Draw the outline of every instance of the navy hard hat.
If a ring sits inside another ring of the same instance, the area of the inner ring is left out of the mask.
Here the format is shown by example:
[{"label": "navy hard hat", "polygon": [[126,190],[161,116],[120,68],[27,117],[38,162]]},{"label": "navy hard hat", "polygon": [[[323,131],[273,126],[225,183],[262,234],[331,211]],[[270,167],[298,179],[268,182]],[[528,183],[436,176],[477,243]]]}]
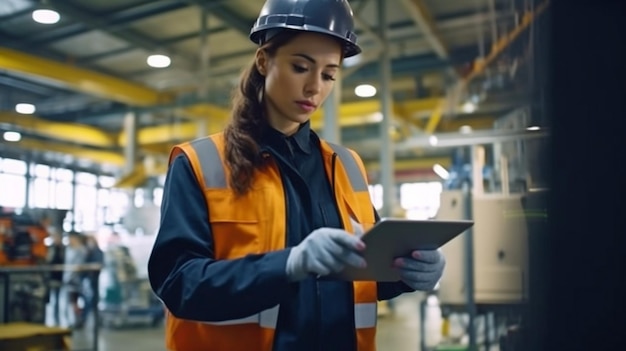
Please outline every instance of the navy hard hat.
[{"label": "navy hard hat", "polygon": [[345,58],[361,53],[361,49],[357,44],[357,37],[354,30],[353,12],[347,0],[266,0],[255,23],[250,31],[250,40],[259,45],[263,44],[282,29],[287,29],[325,34],[332,36],[341,40],[343,44]]}]

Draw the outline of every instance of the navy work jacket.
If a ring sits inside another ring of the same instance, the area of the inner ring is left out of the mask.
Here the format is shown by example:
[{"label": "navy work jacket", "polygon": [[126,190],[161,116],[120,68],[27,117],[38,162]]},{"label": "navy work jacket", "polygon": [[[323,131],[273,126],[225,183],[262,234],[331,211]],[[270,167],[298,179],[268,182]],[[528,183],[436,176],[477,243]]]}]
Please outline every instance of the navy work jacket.
[{"label": "navy work jacket", "polygon": [[[250,255],[238,260],[214,260],[212,239],[206,203],[187,158],[181,154],[173,160],[166,178],[161,209],[161,225],[150,257],[148,270],[151,284],[157,294],[177,317],[192,320],[222,320],[241,315],[238,310],[253,311],[256,306],[281,305],[275,334],[274,351],[300,350],[305,351],[335,350],[356,351],[356,334],[354,324],[354,305],[353,288],[351,282],[317,280],[313,276],[299,282],[289,282],[285,272],[286,262],[291,247],[301,242],[305,236],[316,228],[329,227],[341,228],[341,223],[324,168],[318,138],[307,121],[297,133],[289,137],[269,127],[264,130],[261,144],[261,152],[267,152],[278,161],[285,190],[287,204],[287,249],[258,255]],[[398,283],[378,283],[378,298],[383,301],[412,290],[406,284]],[[202,300],[191,296],[203,296]]]}]

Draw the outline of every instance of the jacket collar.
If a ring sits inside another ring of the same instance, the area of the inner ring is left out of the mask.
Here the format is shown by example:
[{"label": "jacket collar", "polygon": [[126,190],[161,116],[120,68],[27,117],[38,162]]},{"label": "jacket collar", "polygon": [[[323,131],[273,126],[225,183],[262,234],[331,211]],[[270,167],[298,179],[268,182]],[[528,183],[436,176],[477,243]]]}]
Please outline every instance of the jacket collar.
[{"label": "jacket collar", "polygon": [[287,136],[281,132],[269,126],[269,124],[264,127],[262,135],[262,143],[267,145],[277,150],[283,150],[287,147],[287,143],[291,142],[297,146],[299,150],[310,155],[311,149],[310,139],[311,137],[310,121],[304,122],[306,123],[301,124],[297,132],[291,136]]}]

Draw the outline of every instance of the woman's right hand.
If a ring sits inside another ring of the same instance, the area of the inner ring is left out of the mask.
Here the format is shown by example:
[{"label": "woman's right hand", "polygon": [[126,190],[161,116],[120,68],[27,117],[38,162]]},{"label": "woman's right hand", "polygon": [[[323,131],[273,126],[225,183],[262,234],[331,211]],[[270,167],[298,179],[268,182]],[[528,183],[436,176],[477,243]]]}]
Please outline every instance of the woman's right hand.
[{"label": "woman's right hand", "polygon": [[365,249],[365,245],[357,236],[340,229],[324,227],[317,229],[309,234],[300,244],[292,248],[287,260],[286,271],[291,281],[296,281],[304,279],[309,274],[313,274],[321,276],[340,272],[347,265],[362,268],[366,266],[365,260],[359,253]]}]

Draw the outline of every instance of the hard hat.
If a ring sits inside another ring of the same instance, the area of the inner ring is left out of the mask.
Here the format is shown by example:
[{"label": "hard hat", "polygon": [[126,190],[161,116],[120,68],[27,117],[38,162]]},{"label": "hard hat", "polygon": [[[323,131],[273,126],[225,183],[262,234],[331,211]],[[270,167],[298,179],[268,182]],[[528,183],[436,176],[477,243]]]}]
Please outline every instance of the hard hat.
[{"label": "hard hat", "polygon": [[255,23],[250,31],[250,39],[255,43],[260,45],[266,42],[274,35],[279,32],[272,29],[288,29],[326,34],[342,40],[344,47],[344,57],[350,57],[361,53],[360,47],[356,44],[357,38],[354,28],[353,12],[347,0],[266,0]]}]

